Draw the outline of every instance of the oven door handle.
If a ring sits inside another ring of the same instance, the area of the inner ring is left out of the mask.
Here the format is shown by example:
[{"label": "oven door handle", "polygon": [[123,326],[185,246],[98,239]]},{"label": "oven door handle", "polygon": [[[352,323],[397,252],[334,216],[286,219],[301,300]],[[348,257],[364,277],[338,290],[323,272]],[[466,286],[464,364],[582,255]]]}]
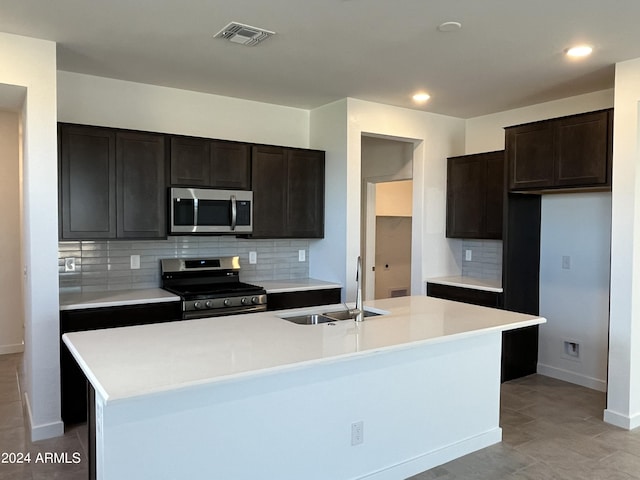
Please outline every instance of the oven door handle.
[{"label": "oven door handle", "polygon": [[231,223],[230,227],[232,231],[235,230],[237,221],[237,212],[236,197],[235,195],[231,195]]}]

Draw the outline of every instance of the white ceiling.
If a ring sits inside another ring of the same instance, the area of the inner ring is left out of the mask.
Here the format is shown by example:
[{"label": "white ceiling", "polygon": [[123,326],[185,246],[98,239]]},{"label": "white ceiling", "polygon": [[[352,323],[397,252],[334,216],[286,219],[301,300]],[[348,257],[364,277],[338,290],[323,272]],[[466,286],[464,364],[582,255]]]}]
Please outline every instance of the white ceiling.
[{"label": "white ceiling", "polygon": [[[0,31],[56,41],[58,45],[58,69],[68,71],[174,87],[308,109],[350,97],[466,118],[613,87],[615,62],[640,57],[640,0],[631,0],[409,0],[0,0]],[[212,37],[231,20],[275,31],[276,35],[257,47],[247,47]],[[588,42],[596,47],[593,56],[579,62],[566,60],[562,50],[577,42]],[[424,106],[413,105],[410,96],[421,88],[433,96]],[[457,32],[440,33],[436,26],[445,21],[459,21],[464,26]]]}]

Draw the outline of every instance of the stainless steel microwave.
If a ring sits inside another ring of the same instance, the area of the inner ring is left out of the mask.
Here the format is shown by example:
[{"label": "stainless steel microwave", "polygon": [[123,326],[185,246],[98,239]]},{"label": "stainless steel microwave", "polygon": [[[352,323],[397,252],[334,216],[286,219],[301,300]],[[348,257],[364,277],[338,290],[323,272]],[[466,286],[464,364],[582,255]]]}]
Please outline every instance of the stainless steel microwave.
[{"label": "stainless steel microwave", "polygon": [[252,232],[253,203],[253,195],[252,191],[210,189],[202,188],[170,188],[170,209],[169,218],[171,234],[191,234],[195,233],[212,234],[247,234]]}]

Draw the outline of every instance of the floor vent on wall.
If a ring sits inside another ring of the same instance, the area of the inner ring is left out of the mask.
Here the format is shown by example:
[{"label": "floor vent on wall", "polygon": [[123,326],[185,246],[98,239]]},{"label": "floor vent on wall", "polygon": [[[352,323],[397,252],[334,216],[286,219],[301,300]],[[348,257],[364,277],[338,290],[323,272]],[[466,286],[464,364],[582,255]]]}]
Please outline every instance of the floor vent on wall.
[{"label": "floor vent on wall", "polygon": [[407,296],[409,295],[408,290],[408,288],[404,287],[402,288],[398,288],[390,289],[389,292],[389,297],[392,298]]}]

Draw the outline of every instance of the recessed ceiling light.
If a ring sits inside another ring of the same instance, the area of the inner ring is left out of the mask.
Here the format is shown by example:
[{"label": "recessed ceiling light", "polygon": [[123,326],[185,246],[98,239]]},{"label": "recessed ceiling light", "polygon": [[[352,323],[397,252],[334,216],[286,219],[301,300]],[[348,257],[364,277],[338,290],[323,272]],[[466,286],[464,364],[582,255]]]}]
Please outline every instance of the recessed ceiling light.
[{"label": "recessed ceiling light", "polygon": [[424,92],[420,92],[413,95],[413,100],[418,103],[423,103],[430,99],[430,95]]},{"label": "recessed ceiling light", "polygon": [[445,32],[449,32],[456,31],[460,29],[461,29],[462,25],[460,22],[453,21],[449,21],[441,24],[437,27],[438,31]]},{"label": "recessed ceiling light", "polygon": [[578,58],[585,57],[591,54],[593,50],[592,46],[586,45],[580,45],[578,46],[572,47],[566,50],[566,55],[573,58]]}]

